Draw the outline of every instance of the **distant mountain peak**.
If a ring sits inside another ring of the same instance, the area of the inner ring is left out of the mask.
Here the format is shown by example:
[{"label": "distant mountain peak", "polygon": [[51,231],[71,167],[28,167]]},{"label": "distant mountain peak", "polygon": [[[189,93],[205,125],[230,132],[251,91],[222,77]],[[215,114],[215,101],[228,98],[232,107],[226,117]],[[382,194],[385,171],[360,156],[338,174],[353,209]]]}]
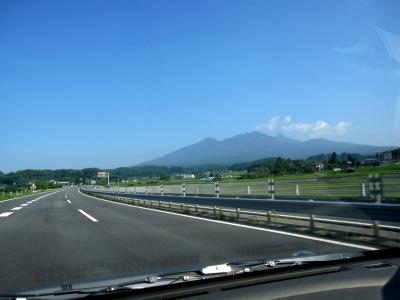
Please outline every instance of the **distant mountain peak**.
[{"label": "distant mountain peak", "polygon": [[181,166],[189,166],[203,164],[228,164],[251,161],[280,156],[286,158],[301,159],[322,153],[330,153],[334,152],[341,153],[345,152],[371,155],[379,151],[385,151],[395,147],[382,147],[342,142],[337,142],[322,138],[316,138],[302,141],[288,137],[281,133],[273,136],[256,131],[253,131],[236,135],[219,141],[211,137],[208,137],[194,144],[182,148],[165,155],[161,157],[144,163],[148,165]]},{"label": "distant mountain peak", "polygon": [[211,137],[207,137],[205,138],[200,141],[201,143],[206,142],[218,142],[218,140]]}]

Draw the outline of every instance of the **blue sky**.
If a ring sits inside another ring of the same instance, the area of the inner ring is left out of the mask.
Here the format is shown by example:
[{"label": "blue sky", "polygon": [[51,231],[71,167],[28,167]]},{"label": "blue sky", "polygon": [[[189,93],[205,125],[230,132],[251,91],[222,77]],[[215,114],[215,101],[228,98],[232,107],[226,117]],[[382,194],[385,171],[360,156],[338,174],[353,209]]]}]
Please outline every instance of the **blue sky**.
[{"label": "blue sky", "polygon": [[7,171],[29,168],[80,168],[94,166],[104,168],[130,165],[151,159],[207,137],[220,139],[255,130],[274,135],[280,132],[299,139],[323,137],[335,140],[380,145],[400,145],[400,1],[263,1],[183,1],[2,1],[0,5],[0,170]]}]

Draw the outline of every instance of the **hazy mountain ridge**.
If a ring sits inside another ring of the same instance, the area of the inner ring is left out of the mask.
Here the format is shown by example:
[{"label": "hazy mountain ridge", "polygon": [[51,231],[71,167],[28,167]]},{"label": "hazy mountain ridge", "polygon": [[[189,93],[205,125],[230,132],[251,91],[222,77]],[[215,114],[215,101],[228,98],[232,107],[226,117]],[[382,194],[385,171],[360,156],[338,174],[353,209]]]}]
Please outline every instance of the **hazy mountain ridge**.
[{"label": "hazy mountain ridge", "polygon": [[273,136],[254,131],[254,132],[240,134],[220,141],[209,137],[191,145],[179,149],[156,159],[145,162],[140,165],[187,166],[205,164],[230,164],[240,162],[252,161],[269,157],[280,157],[295,159],[304,159],[308,157],[322,153],[329,153],[333,152],[342,153],[357,153],[365,155],[372,155],[379,151],[389,150],[396,147],[386,146],[379,146],[365,145],[346,142],[337,142],[322,138],[306,140],[302,141],[287,137],[281,134]]}]

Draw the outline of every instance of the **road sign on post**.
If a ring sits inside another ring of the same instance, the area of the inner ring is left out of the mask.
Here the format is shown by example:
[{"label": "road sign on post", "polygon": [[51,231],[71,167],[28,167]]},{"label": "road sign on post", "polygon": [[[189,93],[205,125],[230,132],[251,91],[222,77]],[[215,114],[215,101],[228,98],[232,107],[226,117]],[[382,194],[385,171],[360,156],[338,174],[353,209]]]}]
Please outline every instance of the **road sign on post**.
[{"label": "road sign on post", "polygon": [[107,178],[107,186],[111,185],[109,183],[109,174],[108,172],[100,171],[102,172],[98,172],[97,177],[100,178]]}]

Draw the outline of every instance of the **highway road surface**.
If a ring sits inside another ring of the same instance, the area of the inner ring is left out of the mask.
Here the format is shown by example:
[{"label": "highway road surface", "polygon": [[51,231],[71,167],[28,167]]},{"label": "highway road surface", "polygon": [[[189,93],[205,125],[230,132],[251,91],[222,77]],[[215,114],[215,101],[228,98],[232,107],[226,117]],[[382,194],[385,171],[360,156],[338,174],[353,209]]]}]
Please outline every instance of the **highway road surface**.
[{"label": "highway road surface", "polygon": [[207,265],[245,259],[289,256],[299,251],[312,251],[317,254],[366,250],[364,246],[280,232],[237,224],[227,224],[221,221],[204,219],[192,216],[185,216],[143,208],[102,200],[81,194],[76,188],[0,202],[0,294],[28,289],[62,284],[76,281],[127,275],[135,273],[199,265]]}]

